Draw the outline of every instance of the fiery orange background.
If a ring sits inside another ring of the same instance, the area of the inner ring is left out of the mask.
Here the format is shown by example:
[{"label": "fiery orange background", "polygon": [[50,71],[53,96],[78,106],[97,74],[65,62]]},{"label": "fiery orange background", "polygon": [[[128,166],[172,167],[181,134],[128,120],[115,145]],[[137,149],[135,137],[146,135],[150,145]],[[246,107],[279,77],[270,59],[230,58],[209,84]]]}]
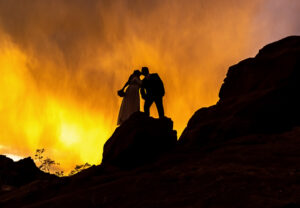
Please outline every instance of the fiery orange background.
[{"label": "fiery orange background", "polygon": [[[0,0],[0,114],[0,154],[11,154],[23,157],[33,156],[37,148],[46,148],[47,155],[60,163],[63,170],[69,171],[77,164],[85,163],[100,164],[103,145],[115,129],[121,99],[116,95],[116,91],[122,87],[134,69],[139,69],[143,66],[148,66],[151,72],[158,72],[165,83],[166,93],[164,103],[167,116],[172,118],[179,135],[194,112],[201,107],[214,104],[218,99],[218,92],[229,66],[256,53],[261,46],[285,36],[300,33],[299,22],[299,0],[254,0],[250,1],[238,0],[188,0],[72,0],[52,0],[48,1],[34,0],[21,1],[15,0]],[[156,108],[151,108],[151,114],[156,117]]]}]

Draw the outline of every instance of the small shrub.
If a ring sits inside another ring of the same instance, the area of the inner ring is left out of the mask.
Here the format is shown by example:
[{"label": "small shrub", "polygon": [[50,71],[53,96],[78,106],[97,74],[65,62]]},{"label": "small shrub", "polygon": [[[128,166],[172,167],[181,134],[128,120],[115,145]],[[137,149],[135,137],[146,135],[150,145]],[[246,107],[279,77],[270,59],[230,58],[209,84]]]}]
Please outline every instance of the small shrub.
[{"label": "small shrub", "polygon": [[[41,149],[37,149],[35,155],[35,159],[36,163],[40,164],[38,166],[38,168],[41,170],[47,173],[51,173],[51,169],[52,171],[56,165],[57,166],[61,165],[48,157],[46,159],[43,154],[45,153],[45,149],[43,148]],[[56,171],[54,174],[60,177],[62,177],[64,174],[64,172],[62,171]]]},{"label": "small shrub", "polygon": [[69,173],[69,177],[70,176],[74,175],[82,171],[83,170],[88,168],[92,166],[88,163],[86,163],[82,165],[76,165],[74,169]]},{"label": "small shrub", "polygon": [[[44,148],[40,149],[37,149],[36,151],[34,160],[36,161],[36,165],[37,164],[39,169],[45,172],[54,174],[60,177],[63,177],[64,175],[64,171],[54,171],[52,170],[57,170],[58,168],[54,166],[59,166],[60,164],[49,158],[44,156],[45,150]],[[88,163],[87,163],[80,165],[76,165],[74,169],[69,173],[69,176],[75,175],[76,174],[87,168],[91,167],[92,166]]]}]

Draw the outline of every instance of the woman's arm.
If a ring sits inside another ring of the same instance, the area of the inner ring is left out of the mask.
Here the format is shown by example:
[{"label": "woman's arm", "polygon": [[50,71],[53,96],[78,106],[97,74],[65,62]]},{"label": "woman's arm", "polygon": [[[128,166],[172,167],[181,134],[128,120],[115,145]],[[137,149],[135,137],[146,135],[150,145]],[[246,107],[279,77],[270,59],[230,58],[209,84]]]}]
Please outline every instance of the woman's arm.
[{"label": "woman's arm", "polygon": [[129,81],[127,81],[124,86],[121,90],[124,91],[125,88],[129,85]]},{"label": "woman's arm", "polygon": [[123,88],[120,90],[124,91],[125,88],[129,85],[132,78],[132,76],[130,76],[128,80],[125,84]]}]

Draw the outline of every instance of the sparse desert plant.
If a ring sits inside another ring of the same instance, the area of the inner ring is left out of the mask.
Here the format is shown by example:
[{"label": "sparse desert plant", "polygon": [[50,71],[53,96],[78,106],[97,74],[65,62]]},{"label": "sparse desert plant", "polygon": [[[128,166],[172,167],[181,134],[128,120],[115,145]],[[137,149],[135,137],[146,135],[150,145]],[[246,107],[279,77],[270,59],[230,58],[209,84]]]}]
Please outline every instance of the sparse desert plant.
[{"label": "sparse desert plant", "polygon": [[56,171],[55,174],[56,175],[60,177],[63,177],[64,175],[64,171]]},{"label": "sparse desert plant", "polygon": [[92,166],[88,163],[86,163],[82,165],[76,165],[74,169],[69,173],[69,177],[70,176],[74,175],[82,171],[83,170],[88,168]]},{"label": "sparse desert plant", "polygon": [[[45,172],[54,174],[60,177],[63,177],[64,175],[64,171],[58,170],[57,170],[58,168],[54,166],[58,166],[61,164],[59,163],[58,163],[48,157],[45,157],[44,154],[46,150],[43,148],[41,149],[37,149],[35,154],[35,158],[34,159],[39,169]],[[88,168],[92,166],[88,163],[87,163],[80,165],[76,165],[74,169],[69,173],[69,176],[75,175],[83,170]]]},{"label": "sparse desert plant", "polygon": [[[58,166],[61,165],[48,157],[44,157],[45,149],[43,148],[41,149],[37,149],[35,155],[35,162],[39,164],[38,167],[41,170],[45,172],[50,173],[53,168],[54,170],[54,166]],[[62,171],[56,171],[54,174],[60,177],[62,177],[64,174],[64,172]]]}]

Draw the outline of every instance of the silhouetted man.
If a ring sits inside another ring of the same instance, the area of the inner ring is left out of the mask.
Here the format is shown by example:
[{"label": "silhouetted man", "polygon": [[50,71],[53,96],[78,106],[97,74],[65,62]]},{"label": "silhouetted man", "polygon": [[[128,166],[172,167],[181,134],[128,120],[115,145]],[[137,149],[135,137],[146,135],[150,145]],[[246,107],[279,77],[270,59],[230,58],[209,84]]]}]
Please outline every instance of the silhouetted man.
[{"label": "silhouetted man", "polygon": [[155,102],[159,115],[160,119],[164,117],[163,98],[165,91],[164,86],[162,81],[157,73],[150,74],[148,68],[146,67],[142,67],[142,73],[145,77],[142,82],[141,91],[141,95],[142,97],[145,101],[144,107],[144,111],[149,117],[150,113],[150,108],[154,101]]}]

